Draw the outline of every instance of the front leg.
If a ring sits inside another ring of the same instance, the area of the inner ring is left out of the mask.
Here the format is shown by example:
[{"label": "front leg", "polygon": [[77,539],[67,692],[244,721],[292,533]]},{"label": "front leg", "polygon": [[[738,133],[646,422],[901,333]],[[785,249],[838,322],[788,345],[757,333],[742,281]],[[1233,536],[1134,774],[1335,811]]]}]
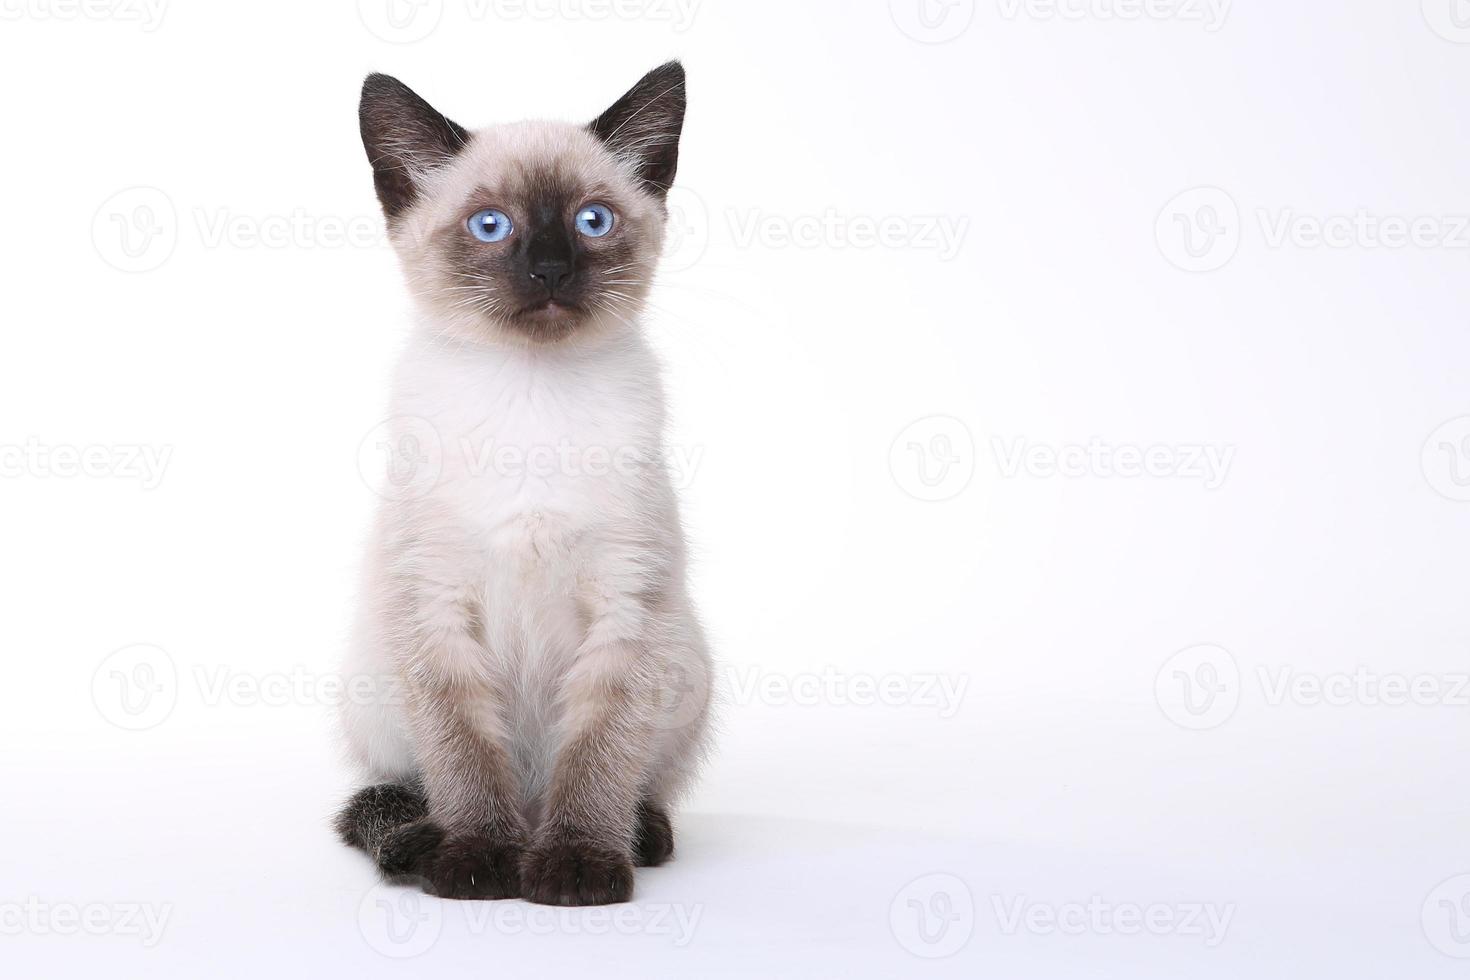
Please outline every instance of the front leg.
[{"label": "front leg", "polygon": [[518,897],[521,893],[519,867],[528,836],[519,811],[513,765],[501,739],[486,724],[486,713],[479,700],[449,686],[421,693],[415,712],[430,812],[421,828],[404,828],[405,840],[434,844],[414,870],[426,880],[426,889],[439,897],[492,899]]},{"label": "front leg", "polygon": [[387,853],[384,871],[423,879],[427,891],[445,898],[508,898],[520,895],[520,864],[528,836],[519,805],[519,781],[507,749],[503,720],[506,716],[509,685],[502,668],[485,655],[476,607],[469,600],[458,600],[432,610],[434,628],[427,631],[404,672],[408,679],[408,705],[428,803],[428,817],[402,828]]},{"label": "front leg", "polygon": [[593,606],[600,614],[593,619],[561,690],[561,739],[541,824],[522,868],[523,896],[531,901],[550,905],[593,905],[627,901],[632,895],[635,838],[638,830],[638,805],[654,741],[657,665],[652,646],[642,636],[645,614],[639,600],[615,601],[603,597]]}]

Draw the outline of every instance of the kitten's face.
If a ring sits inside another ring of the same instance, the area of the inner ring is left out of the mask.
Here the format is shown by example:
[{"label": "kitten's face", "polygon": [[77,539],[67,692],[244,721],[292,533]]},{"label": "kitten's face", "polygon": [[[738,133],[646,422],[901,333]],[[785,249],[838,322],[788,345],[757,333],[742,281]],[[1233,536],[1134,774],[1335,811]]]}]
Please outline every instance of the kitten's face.
[{"label": "kitten's face", "polygon": [[364,87],[361,115],[363,136],[393,240],[416,298],[432,313],[442,329],[468,339],[495,338],[548,343],[624,324],[641,306],[662,245],[666,194],[674,175],[684,105],[682,68],[672,63],[653,71],[592,124],[519,123],[470,132],[444,118],[402,85],[384,76],[370,76]]}]

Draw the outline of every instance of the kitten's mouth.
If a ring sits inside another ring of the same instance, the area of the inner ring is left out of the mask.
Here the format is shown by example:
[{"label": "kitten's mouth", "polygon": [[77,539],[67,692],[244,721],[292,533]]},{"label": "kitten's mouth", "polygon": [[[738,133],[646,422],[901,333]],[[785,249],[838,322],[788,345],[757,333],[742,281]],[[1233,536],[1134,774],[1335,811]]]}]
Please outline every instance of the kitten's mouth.
[{"label": "kitten's mouth", "polygon": [[577,305],[561,299],[547,299],[528,305],[517,310],[514,315],[518,319],[523,319],[536,322],[545,322],[564,319],[582,312]]},{"label": "kitten's mouth", "polygon": [[511,324],[520,331],[534,339],[545,341],[561,340],[576,330],[583,312],[579,305],[560,299],[545,299],[514,310],[510,318]]}]

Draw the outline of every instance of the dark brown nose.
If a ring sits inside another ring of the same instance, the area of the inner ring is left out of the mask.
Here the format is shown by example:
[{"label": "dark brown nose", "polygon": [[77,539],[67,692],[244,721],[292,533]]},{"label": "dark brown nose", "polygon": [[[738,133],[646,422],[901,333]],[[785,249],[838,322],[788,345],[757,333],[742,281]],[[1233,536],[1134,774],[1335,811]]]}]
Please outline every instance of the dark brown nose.
[{"label": "dark brown nose", "polygon": [[559,286],[569,278],[571,270],[569,262],[561,259],[542,259],[532,263],[530,267],[530,277],[546,286],[549,293],[554,295]]}]

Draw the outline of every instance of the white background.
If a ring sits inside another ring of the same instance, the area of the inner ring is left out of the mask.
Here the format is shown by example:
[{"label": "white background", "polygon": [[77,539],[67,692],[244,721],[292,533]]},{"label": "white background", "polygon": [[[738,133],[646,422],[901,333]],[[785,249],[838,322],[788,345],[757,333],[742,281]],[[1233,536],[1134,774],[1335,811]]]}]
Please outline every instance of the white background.
[{"label": "white background", "polygon": [[[1014,977],[1461,977],[1470,948],[1466,778],[1470,410],[1468,125],[1470,9],[1458,0],[1301,4],[1101,1],[926,0],[786,2],[475,3],[458,0],[362,4],[245,3],[0,0],[4,223],[0,244],[0,581],[5,653],[0,955],[9,976],[696,975]],[[683,57],[690,87],[672,246],[649,326],[668,363],[677,444],[699,460],[685,491],[698,595],[722,661],[726,697],[719,750],[683,815],[676,861],[639,874],[634,905],[617,920],[430,899],[375,886],[368,863],[333,840],[326,821],[353,784],[333,744],[330,677],[343,642],[359,545],[374,502],[373,443],[407,302],[379,224],[356,121],[357,86],[368,70],[393,72],[467,126],[531,116],[589,119],[655,63]],[[1130,448],[1156,448],[1152,474],[1124,475]],[[1209,450],[1229,465],[1204,473],[1190,460]]]}]

